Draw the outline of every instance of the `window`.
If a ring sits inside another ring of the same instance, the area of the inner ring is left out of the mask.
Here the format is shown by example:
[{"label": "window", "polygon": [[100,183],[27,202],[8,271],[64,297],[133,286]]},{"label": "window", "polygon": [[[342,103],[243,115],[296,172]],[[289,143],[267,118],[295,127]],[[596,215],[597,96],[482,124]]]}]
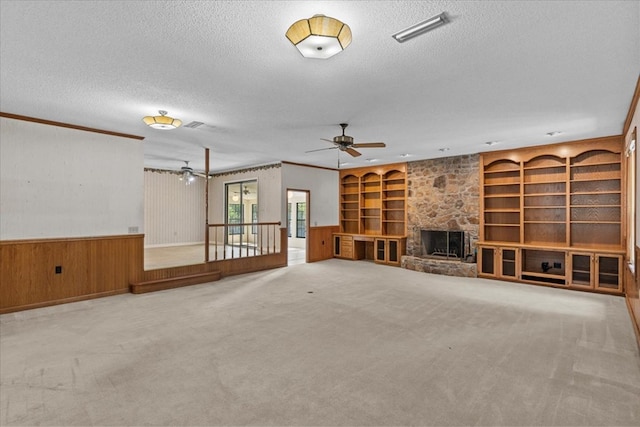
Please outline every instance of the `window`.
[{"label": "window", "polygon": [[[227,221],[228,224],[239,224],[243,222],[242,215],[241,204],[228,204]],[[229,235],[237,235],[241,234],[242,226],[229,226]]]},{"label": "window", "polygon": [[288,203],[287,208],[287,227],[288,237],[292,237],[291,228],[292,214],[291,216],[292,204],[290,203]]},{"label": "window", "polygon": [[305,227],[306,223],[306,202],[297,202],[296,205],[296,238],[306,238],[306,231]]}]

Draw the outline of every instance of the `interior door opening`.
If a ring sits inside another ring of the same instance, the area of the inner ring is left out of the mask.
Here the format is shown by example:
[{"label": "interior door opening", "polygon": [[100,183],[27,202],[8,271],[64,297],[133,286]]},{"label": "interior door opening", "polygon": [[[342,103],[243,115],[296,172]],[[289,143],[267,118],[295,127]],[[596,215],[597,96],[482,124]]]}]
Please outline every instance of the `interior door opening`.
[{"label": "interior door opening", "polygon": [[288,244],[288,265],[293,265],[307,262],[307,257],[308,239],[307,235],[308,227],[308,204],[309,192],[305,191],[287,190],[287,222]]}]

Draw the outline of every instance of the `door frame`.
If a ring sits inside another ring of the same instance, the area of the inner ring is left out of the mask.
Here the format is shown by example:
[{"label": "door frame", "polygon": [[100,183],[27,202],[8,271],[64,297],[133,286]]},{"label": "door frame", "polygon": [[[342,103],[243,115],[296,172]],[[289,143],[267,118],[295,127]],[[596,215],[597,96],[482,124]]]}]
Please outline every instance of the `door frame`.
[{"label": "door frame", "polygon": [[[309,263],[309,257],[310,239],[311,239],[309,231],[310,231],[310,190],[301,189],[293,188],[287,188],[286,193],[287,196],[286,201],[287,205],[289,202],[288,196],[289,192],[305,193],[305,202],[306,204],[305,215],[305,263]],[[287,253],[289,249],[287,244]],[[292,220],[296,220],[293,217]],[[286,211],[286,204],[285,209]],[[292,234],[293,236],[293,229]]]}]

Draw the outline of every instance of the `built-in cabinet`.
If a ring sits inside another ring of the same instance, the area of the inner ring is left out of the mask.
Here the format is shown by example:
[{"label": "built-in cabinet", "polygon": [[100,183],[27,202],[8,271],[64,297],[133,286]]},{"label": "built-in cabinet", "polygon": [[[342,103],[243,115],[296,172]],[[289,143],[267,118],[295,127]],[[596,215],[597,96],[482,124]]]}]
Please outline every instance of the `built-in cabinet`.
[{"label": "built-in cabinet", "polygon": [[498,278],[514,279],[517,278],[519,269],[519,260],[520,252],[519,248],[502,247],[482,246],[478,253],[478,264],[483,275]]},{"label": "built-in cabinet", "polygon": [[569,285],[576,288],[593,289],[608,292],[618,292],[622,291],[623,256],[614,254],[609,255],[593,253],[579,253],[573,252],[569,254]]},{"label": "built-in cabinet", "polygon": [[405,254],[406,240],[405,238],[377,238],[374,240],[375,254],[374,262],[399,266],[401,262],[401,257]]},{"label": "built-in cabinet", "polygon": [[406,172],[406,163],[373,167],[349,169],[340,171],[340,233],[334,234],[334,256],[347,259],[368,259],[380,263],[399,265],[406,246],[406,197],[407,193]]},{"label": "built-in cabinet", "polygon": [[480,276],[555,286],[614,293],[623,293],[623,272],[622,263],[624,250],[623,219],[622,141],[620,137],[610,137],[576,142],[481,154],[481,211],[480,240],[478,244],[478,263]]}]

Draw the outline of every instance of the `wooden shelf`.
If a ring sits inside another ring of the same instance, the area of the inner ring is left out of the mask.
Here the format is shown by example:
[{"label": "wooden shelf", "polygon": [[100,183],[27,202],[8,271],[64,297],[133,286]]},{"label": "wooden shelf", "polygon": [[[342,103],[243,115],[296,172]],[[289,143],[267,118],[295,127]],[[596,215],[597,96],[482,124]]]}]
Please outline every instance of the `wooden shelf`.
[{"label": "wooden shelf", "polygon": [[619,177],[614,177],[610,178],[591,178],[575,179],[571,179],[570,182],[591,182],[610,181],[619,181],[622,179]]},{"label": "wooden shelf", "polygon": [[622,205],[616,204],[609,205],[605,204],[601,204],[585,205],[576,205],[574,204],[569,207],[578,209],[587,208],[620,208],[621,206]]},{"label": "wooden shelf", "polygon": [[563,165],[550,165],[530,166],[523,166],[523,171],[530,171],[534,170],[536,171],[548,169],[565,169],[567,165],[561,164]]},{"label": "wooden shelf", "polygon": [[341,196],[340,215],[340,232],[355,235],[383,235],[387,233],[402,236],[406,234],[406,197],[407,193],[406,164],[388,165],[350,169],[340,171]]},{"label": "wooden shelf", "polygon": [[564,180],[550,180],[548,181],[531,181],[523,182],[524,185],[533,185],[552,184],[564,184],[567,182]]},{"label": "wooden shelf", "polygon": [[486,195],[483,197],[488,198],[518,198],[521,196],[518,194],[513,193],[513,194],[495,195]]},{"label": "wooden shelf", "polygon": [[603,191],[597,192],[598,191],[580,192],[570,192],[570,195],[594,195],[615,194],[621,194],[621,190],[605,190],[607,191]]},{"label": "wooden shelf", "polygon": [[563,274],[552,274],[536,272],[528,271],[522,271],[522,275],[532,276],[535,277],[546,278],[561,279],[565,277],[565,275]]},{"label": "wooden shelf", "polygon": [[518,182],[514,182],[512,183],[499,183],[485,184],[485,187],[493,187],[510,186],[518,186],[521,184]]},{"label": "wooden shelf", "polygon": [[548,193],[530,193],[524,194],[524,197],[531,197],[550,196],[564,196],[567,194],[564,192],[556,192],[550,193],[552,192]]},{"label": "wooden shelf", "polygon": [[[619,136],[599,139],[532,147],[501,152],[481,153],[480,193],[481,213],[478,269],[479,275],[553,286],[575,287],[575,289],[619,293],[623,290],[622,281],[624,270],[621,259],[624,253],[623,220],[624,216],[622,147],[623,142]],[[561,267],[559,274],[553,274],[554,270],[544,273],[540,270],[542,262]],[[599,256],[607,266],[598,266]]]},{"label": "wooden shelf", "polygon": [[616,165],[620,165],[620,161],[606,161],[602,162],[587,163],[581,164],[571,164],[570,167],[572,168],[576,168],[585,167],[583,168],[595,166]]},{"label": "wooden shelf", "polygon": [[589,221],[571,220],[570,223],[575,224],[621,224],[621,221],[607,221],[603,220],[593,221]]},{"label": "wooden shelf", "polygon": [[535,220],[531,221],[523,221],[523,223],[527,224],[566,224],[566,221],[554,221],[538,220]]}]

